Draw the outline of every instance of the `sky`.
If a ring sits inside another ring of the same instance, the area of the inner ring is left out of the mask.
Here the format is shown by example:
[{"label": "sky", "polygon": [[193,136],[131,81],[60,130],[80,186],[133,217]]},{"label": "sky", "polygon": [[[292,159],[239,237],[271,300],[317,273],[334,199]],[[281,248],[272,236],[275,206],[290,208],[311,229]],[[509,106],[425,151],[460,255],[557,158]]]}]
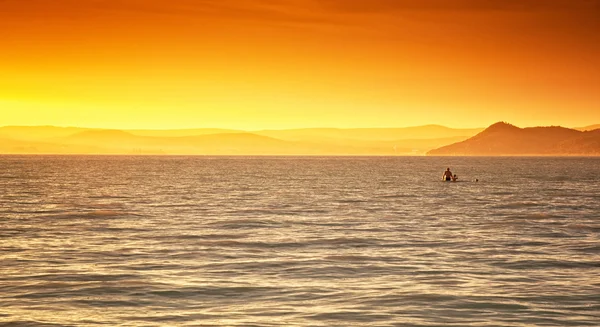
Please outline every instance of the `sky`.
[{"label": "sky", "polygon": [[310,127],[399,127],[435,124],[461,128],[483,127],[502,120],[521,127],[556,125],[573,127],[600,124],[600,0],[167,0],[0,0],[0,125],[48,125],[117,128],[142,128],[161,129],[214,127],[252,130]]}]

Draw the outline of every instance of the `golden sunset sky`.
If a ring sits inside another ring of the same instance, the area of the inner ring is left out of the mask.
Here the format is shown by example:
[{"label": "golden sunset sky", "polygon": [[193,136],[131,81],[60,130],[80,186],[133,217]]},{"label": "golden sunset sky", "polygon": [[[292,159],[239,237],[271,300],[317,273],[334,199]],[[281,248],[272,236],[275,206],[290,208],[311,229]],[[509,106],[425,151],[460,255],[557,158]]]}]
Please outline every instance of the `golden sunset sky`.
[{"label": "golden sunset sky", "polygon": [[453,127],[484,127],[499,120],[522,126],[547,125],[580,126],[600,123],[600,0],[152,0],[0,0],[0,125],[49,125],[117,128],[176,128],[209,127],[245,129],[316,127],[396,127],[437,124]]}]

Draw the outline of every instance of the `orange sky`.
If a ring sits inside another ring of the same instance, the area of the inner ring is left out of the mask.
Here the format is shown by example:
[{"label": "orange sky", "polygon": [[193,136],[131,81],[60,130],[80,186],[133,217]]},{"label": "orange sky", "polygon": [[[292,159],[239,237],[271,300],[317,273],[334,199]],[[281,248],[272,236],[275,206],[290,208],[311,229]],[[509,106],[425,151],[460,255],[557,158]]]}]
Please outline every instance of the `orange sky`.
[{"label": "orange sky", "polygon": [[211,127],[251,129],[307,127],[401,127],[436,123],[454,127],[483,127],[500,120],[521,126],[544,125],[583,126],[600,122],[600,0],[208,0],[0,0],[0,125],[49,125],[121,128],[166,128]]}]

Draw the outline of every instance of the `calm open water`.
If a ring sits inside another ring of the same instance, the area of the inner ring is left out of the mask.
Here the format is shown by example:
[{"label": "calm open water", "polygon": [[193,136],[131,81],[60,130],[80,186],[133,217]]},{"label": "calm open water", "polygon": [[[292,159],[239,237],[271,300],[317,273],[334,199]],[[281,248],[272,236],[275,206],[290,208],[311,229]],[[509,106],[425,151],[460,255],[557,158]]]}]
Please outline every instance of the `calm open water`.
[{"label": "calm open water", "polygon": [[[332,157],[216,157],[0,156],[0,326],[600,326],[600,158],[540,158]],[[463,182],[441,183],[441,174],[449,166]]]}]

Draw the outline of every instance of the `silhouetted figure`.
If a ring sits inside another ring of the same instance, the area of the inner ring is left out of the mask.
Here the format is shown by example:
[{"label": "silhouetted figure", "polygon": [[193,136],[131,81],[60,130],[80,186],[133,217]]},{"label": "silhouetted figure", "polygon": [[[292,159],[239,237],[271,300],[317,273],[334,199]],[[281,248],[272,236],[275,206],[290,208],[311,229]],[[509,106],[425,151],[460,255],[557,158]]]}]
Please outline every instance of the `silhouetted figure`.
[{"label": "silhouetted figure", "polygon": [[443,180],[447,181],[451,181],[453,177],[453,175],[451,171],[450,172],[450,168],[446,168],[448,169],[444,172],[443,176]]},{"label": "silhouetted figure", "polygon": [[455,182],[456,182],[458,178],[456,174],[454,174],[452,178],[452,181]]}]

